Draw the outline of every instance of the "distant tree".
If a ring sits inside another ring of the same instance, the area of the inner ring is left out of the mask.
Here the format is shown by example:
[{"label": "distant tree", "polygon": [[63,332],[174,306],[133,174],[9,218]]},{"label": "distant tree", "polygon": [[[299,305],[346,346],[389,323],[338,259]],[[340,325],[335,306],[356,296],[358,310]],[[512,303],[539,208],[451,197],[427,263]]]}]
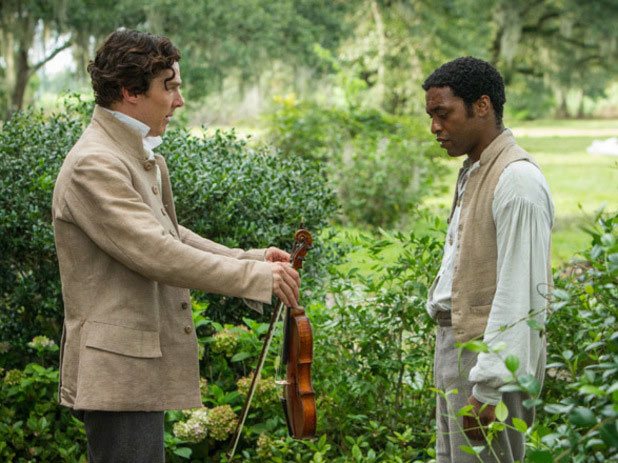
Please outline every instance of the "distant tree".
[{"label": "distant tree", "polygon": [[183,73],[190,96],[198,97],[220,89],[225,79],[231,75],[236,76],[241,85],[257,82],[263,72],[272,68],[274,62],[282,62],[292,70],[297,66],[318,67],[318,61],[313,51],[313,45],[318,44],[330,50],[335,50],[346,33],[348,25],[346,16],[354,2],[335,0],[325,2],[321,0],[229,0],[225,2],[213,1],[173,0],[153,0],[144,7],[148,31],[169,35],[183,52]]},{"label": "distant tree", "polygon": [[[139,23],[144,17],[140,12],[137,1],[131,0],[1,0],[0,5],[0,67],[4,78],[0,95],[0,115],[7,115],[23,107],[25,91],[32,76],[42,67],[63,50],[74,47],[78,55],[87,55],[93,37],[99,37],[110,32],[120,26],[131,26]],[[33,62],[33,50],[37,39],[44,54],[39,60]]]}]

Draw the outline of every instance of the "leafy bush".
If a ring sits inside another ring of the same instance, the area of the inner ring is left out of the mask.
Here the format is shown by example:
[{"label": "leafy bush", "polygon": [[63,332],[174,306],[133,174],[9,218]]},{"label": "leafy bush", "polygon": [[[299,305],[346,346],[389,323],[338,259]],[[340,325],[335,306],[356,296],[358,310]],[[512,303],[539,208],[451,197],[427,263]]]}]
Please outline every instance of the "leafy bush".
[{"label": "leafy bush", "polygon": [[618,214],[599,216],[596,226],[587,230],[592,238],[591,247],[584,252],[584,260],[567,269],[557,278],[552,313],[547,324],[549,360],[539,424],[531,432],[533,449],[529,456],[532,462],[606,462],[618,460],[618,334],[617,328],[618,310]]},{"label": "leafy bush", "polygon": [[25,348],[26,343],[36,335],[44,335],[58,342],[62,326],[62,308],[59,275],[51,223],[51,198],[56,176],[64,157],[79,137],[83,128],[81,120],[68,114],[60,114],[47,119],[41,112],[29,111],[16,114],[5,123],[0,134],[0,227],[0,253],[2,260],[0,267],[0,351],[0,365],[23,365],[28,362],[28,354]]},{"label": "leafy bush", "polygon": [[[0,136],[0,252],[3,260],[0,269],[0,365],[14,366],[27,364],[29,356],[25,344],[36,335],[44,335],[58,342],[62,327],[62,307],[59,277],[51,223],[51,198],[54,182],[64,157],[81,134],[92,108],[88,105],[80,103],[67,108],[67,112],[47,117],[36,111],[27,111],[16,114],[4,124]],[[286,156],[266,148],[252,149],[232,132],[228,134],[218,133],[212,138],[198,138],[183,130],[170,130],[160,151],[167,159],[170,167],[180,222],[198,233],[225,244],[247,248],[273,245],[288,248],[295,228],[302,222],[317,236],[336,210],[336,202],[316,162]],[[318,243],[310,258],[316,261],[331,260],[338,254],[334,249],[326,249]],[[237,302],[212,298],[224,322]]]},{"label": "leafy bush", "polygon": [[[0,461],[20,463],[42,461],[85,462],[85,436],[82,423],[70,414],[68,409],[58,406],[57,395],[59,376],[58,370],[52,367],[47,368],[38,363],[29,363],[23,370],[15,369],[4,372],[0,369]],[[57,346],[48,339],[39,337],[29,344],[37,351],[40,361],[57,351]]]},{"label": "leafy bush", "polygon": [[406,217],[435,186],[435,180],[443,172],[437,160],[441,155],[438,147],[432,140],[428,124],[416,117],[391,115],[377,110],[355,108],[347,110],[320,106],[309,102],[298,102],[292,97],[278,99],[278,108],[268,117],[268,139],[284,152],[327,163],[329,177],[337,189],[345,220],[355,224],[385,227],[391,227]]}]

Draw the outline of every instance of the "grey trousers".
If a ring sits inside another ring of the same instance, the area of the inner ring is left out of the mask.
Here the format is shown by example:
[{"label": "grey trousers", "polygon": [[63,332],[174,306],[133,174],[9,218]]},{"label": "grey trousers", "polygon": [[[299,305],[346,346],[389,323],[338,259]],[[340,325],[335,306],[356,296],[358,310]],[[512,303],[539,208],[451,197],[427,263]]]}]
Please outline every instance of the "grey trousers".
[{"label": "grey trousers", "polygon": [[164,440],[164,412],[125,412],[87,411],[74,411],[74,415],[84,422],[88,444],[88,463],[165,463]]},{"label": "grey trousers", "polygon": [[[470,441],[463,432],[463,418],[457,416],[457,412],[468,403],[468,398],[472,392],[473,384],[468,381],[469,372],[476,363],[477,353],[465,350],[460,353],[455,344],[452,327],[438,326],[434,364],[434,380],[436,388],[446,392],[457,388],[458,393],[437,397],[436,418],[437,424],[436,463],[513,463],[518,462],[523,463],[525,451],[525,435],[509,428],[495,435],[490,448],[485,441]],[[526,409],[522,404],[529,396],[520,392],[510,392],[502,394],[502,400],[508,408],[509,415],[505,423],[512,426],[511,418],[516,417],[525,421],[530,428],[534,420],[534,409]],[[469,454],[461,450],[461,446],[473,446],[485,445],[485,449],[477,456]],[[545,367],[545,355],[544,354],[535,375],[542,385]]]}]

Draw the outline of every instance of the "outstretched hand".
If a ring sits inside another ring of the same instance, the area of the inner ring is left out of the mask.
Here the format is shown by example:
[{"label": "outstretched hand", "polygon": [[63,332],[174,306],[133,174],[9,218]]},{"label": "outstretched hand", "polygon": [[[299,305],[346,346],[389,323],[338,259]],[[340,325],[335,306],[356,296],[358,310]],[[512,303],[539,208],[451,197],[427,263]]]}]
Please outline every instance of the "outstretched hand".
[{"label": "outstretched hand", "polygon": [[465,434],[472,440],[480,441],[484,440],[484,431],[486,435],[486,429],[482,429],[490,425],[496,418],[494,405],[486,404],[479,401],[473,396],[471,395],[468,399],[469,404],[473,406],[470,416],[463,416],[463,426]]}]

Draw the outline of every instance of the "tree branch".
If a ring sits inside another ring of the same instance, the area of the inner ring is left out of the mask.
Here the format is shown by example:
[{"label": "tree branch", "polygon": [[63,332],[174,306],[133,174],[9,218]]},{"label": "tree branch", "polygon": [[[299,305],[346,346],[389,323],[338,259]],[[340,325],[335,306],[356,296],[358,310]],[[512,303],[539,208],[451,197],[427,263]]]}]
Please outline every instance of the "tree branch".
[{"label": "tree branch", "polygon": [[72,45],[72,39],[68,39],[64,44],[58,47],[49,55],[37,63],[33,65],[30,69],[29,76],[33,74],[62,51],[66,49]]}]

